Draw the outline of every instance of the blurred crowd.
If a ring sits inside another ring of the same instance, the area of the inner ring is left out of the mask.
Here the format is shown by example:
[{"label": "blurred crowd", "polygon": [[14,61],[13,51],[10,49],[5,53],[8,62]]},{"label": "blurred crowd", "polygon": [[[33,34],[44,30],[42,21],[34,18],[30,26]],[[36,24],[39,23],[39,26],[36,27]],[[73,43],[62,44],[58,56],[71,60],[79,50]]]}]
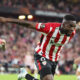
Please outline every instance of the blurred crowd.
[{"label": "blurred crowd", "polygon": [[77,67],[78,66],[74,64],[74,59],[76,59],[79,55],[80,57],[80,31],[78,31],[80,30],[76,31],[76,33],[74,37],[70,42],[71,43],[66,44],[63,48],[61,52],[61,58],[59,62],[59,69],[61,73],[66,74],[74,74]]},{"label": "blurred crowd", "polygon": [[34,48],[35,48],[37,43],[39,39],[39,34],[37,34],[37,32],[33,30],[30,30],[26,28],[24,28],[21,26],[13,24],[0,24],[0,38],[2,38],[6,40],[7,42],[6,47],[6,51],[2,51],[1,49],[0,54],[0,64],[6,68],[9,67],[17,67],[19,65],[20,67],[24,66],[29,65],[33,68],[35,67],[33,67],[34,65],[34,56],[33,58],[34,52]]},{"label": "blurred crowd", "polygon": [[[38,9],[51,10],[56,11],[60,12],[58,11],[62,12],[60,11],[64,12],[68,12],[78,14],[79,11],[80,13],[80,7],[79,3],[80,5],[80,0],[41,0],[43,1],[39,0],[0,0],[0,6],[4,6],[15,7],[26,7],[30,9]],[[74,8],[73,9],[73,7],[74,7]]]},{"label": "blurred crowd", "polygon": [[[40,32],[39,32],[29,29],[26,28],[15,24],[5,23],[7,24],[0,24],[0,38],[2,38],[6,40],[7,42],[6,46],[6,50],[4,51],[0,50],[0,68],[3,67],[4,67],[6,72],[8,72],[8,67],[16,67],[20,68],[18,67],[28,66],[32,69],[31,70],[35,69],[34,64],[34,51],[35,53],[34,49],[39,41],[40,37]],[[80,33],[78,32],[74,37],[69,44],[65,45],[61,52],[61,58],[58,65],[59,67],[59,69],[60,73],[69,74],[74,74],[75,70],[74,66],[73,65],[74,63],[73,62],[74,58],[77,58],[80,54]]]}]

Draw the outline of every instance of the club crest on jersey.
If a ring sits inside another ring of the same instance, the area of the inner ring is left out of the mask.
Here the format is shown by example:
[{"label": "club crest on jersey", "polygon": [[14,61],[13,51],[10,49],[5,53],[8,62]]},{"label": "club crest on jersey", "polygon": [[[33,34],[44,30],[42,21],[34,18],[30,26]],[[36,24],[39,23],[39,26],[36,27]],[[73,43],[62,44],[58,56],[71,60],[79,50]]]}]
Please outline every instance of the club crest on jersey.
[{"label": "club crest on jersey", "polygon": [[45,65],[48,63],[45,61],[43,61],[42,64]]},{"label": "club crest on jersey", "polygon": [[41,28],[45,28],[45,24],[41,24],[40,28],[41,26]]},{"label": "club crest on jersey", "polygon": [[43,65],[46,65],[47,63],[45,58],[44,57],[41,57],[40,61],[41,60]]}]

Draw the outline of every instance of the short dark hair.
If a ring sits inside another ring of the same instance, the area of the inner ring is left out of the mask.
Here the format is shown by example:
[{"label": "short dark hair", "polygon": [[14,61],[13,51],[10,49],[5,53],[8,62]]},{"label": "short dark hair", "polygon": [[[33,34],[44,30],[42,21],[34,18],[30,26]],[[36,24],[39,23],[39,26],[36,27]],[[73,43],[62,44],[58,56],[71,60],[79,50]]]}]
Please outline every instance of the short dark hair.
[{"label": "short dark hair", "polygon": [[76,21],[76,20],[75,16],[71,15],[65,15],[63,19],[67,20],[68,21]]}]

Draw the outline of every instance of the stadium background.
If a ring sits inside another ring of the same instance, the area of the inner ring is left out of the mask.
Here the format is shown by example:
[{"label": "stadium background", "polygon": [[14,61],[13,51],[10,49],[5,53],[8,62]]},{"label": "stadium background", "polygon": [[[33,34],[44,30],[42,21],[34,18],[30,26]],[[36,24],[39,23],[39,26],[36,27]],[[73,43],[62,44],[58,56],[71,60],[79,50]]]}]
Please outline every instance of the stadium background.
[{"label": "stadium background", "polygon": [[[24,28],[22,28],[24,27],[19,25],[7,23],[4,23],[6,24],[0,23],[0,38],[2,38],[6,40],[7,42],[6,46],[6,50],[4,51],[0,50],[0,75],[0,80],[9,80],[9,78],[4,79],[5,74],[10,73],[11,75],[7,77],[11,77],[14,74],[18,73],[20,67],[27,66],[31,71],[29,72],[33,73],[35,69],[34,66],[34,56],[33,58],[34,53],[34,49],[36,46],[40,38],[40,33],[36,31],[30,29]],[[77,27],[79,27],[80,25],[80,4],[80,0],[0,0],[0,16],[8,17],[17,18],[17,19],[21,17],[20,15],[23,15],[23,19],[25,16],[25,20],[37,22],[61,22],[64,15],[68,14],[72,14],[77,17]],[[78,29],[76,34],[69,44],[66,45],[61,52],[61,58],[58,65],[59,67],[59,71],[63,76],[63,74],[70,75],[70,78],[68,79],[68,75],[64,80],[70,80],[71,80],[71,75],[73,75],[73,79],[76,80],[75,73],[77,67],[73,62],[74,58],[77,58],[80,54],[80,32]],[[17,75],[16,74],[14,78],[13,76],[13,80],[15,80],[17,79]],[[60,79],[57,78],[57,80],[60,80]],[[62,76],[61,80],[62,80],[63,78]],[[12,80],[11,78],[10,80]]]}]

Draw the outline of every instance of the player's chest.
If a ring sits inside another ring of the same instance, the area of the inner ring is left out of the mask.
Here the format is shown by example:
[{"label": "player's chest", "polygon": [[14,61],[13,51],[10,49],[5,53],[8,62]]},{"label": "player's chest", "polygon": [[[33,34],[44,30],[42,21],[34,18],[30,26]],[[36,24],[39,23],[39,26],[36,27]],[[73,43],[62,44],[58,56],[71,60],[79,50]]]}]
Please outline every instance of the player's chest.
[{"label": "player's chest", "polygon": [[50,44],[52,45],[61,46],[68,42],[70,37],[68,37],[64,35],[60,34],[59,29],[56,29],[52,34],[50,40]]}]

